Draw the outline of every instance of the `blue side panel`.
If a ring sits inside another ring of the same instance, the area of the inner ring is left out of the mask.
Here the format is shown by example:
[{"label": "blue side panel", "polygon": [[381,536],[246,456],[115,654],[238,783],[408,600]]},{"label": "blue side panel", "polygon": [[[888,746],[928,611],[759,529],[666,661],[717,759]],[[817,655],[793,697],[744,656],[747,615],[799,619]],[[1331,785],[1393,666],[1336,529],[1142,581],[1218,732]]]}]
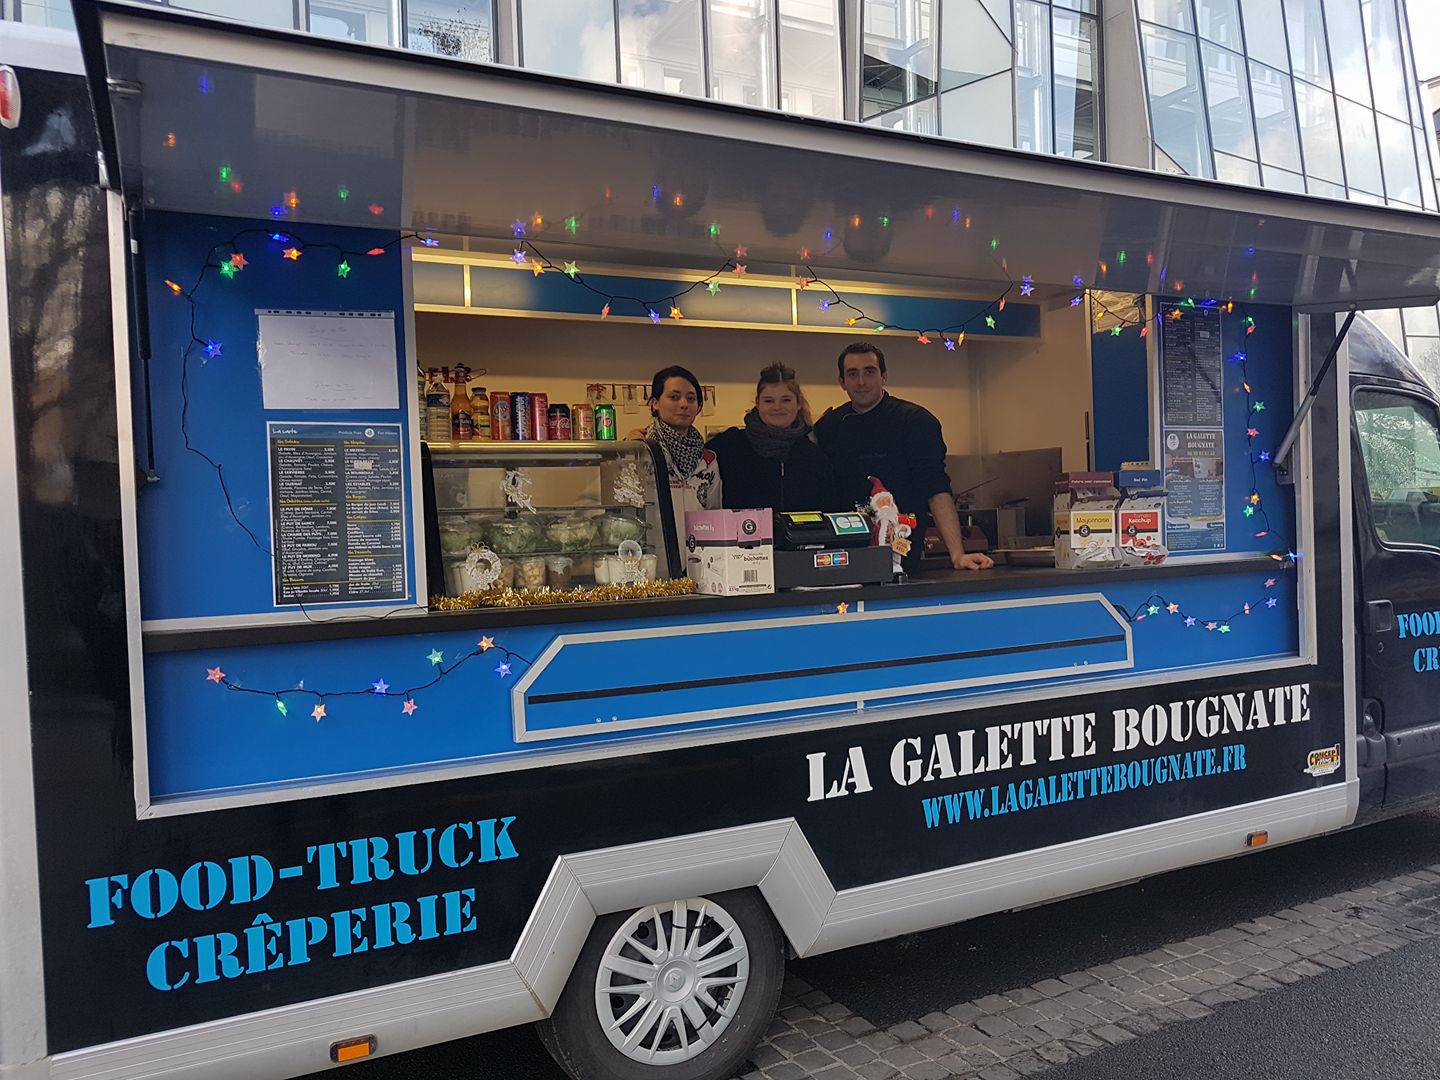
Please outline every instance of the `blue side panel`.
[{"label": "blue side panel", "polygon": [[[234,788],[340,778],[466,762],[517,762],[538,753],[645,742],[664,735],[781,727],[800,718],[857,716],[856,698],[867,697],[867,713],[897,701],[941,703],[1008,688],[1093,683],[1111,671],[1146,673],[1193,670],[1210,663],[1294,655],[1299,641],[1293,575],[1278,576],[1273,587],[1255,573],[1164,580],[1160,591],[1117,570],[1113,582],[1045,593],[1021,590],[966,599],[964,594],[867,602],[863,620],[828,605],[658,619],[636,618],[571,626],[522,626],[493,635],[495,648],[477,654],[481,632],[448,631],[439,615],[428,633],[358,640],[149,655],[146,659],[146,701],[151,785],[154,798]],[[1122,627],[1093,594],[1128,612],[1153,603],[1161,613]],[[1200,619],[1192,626],[1163,608],[1168,601]],[[1230,633],[1205,631],[1206,620],[1229,619]],[[206,679],[218,667],[233,688]],[[418,708],[404,713],[402,692],[409,692]],[[807,626],[773,627],[775,620],[803,620]],[[383,679],[387,697],[365,690]],[[311,714],[324,694],[324,717]]]},{"label": "blue side panel", "polygon": [[[157,482],[142,488],[138,503],[142,612],[146,620],[274,612],[266,421],[400,423],[404,448],[405,536],[413,536],[409,478],[410,410],[406,405],[412,376],[404,345],[403,255],[394,233],[373,230],[300,226],[156,213],[147,215],[145,236],[152,343],[149,389]],[[258,309],[394,311],[400,409],[264,412],[257,355]],[[220,251],[243,253],[247,265],[230,279],[219,273]],[[220,355],[207,359],[202,348],[191,349],[187,374],[181,358],[192,336],[221,345]],[[167,279],[191,290],[208,261],[196,298],[193,330],[190,305],[166,284]],[[415,597],[415,552],[407,549],[407,585]],[[298,261],[281,255],[296,239],[306,246]],[[143,399],[144,373],[138,366],[132,375],[137,399]],[[186,447],[186,428],[190,445],[223,468],[224,488],[214,466]],[[293,242],[281,243],[268,238],[279,227]],[[346,277],[336,272],[343,256],[351,264]],[[363,252],[388,245],[383,255],[367,256]],[[143,453],[143,429],[136,441]]]},{"label": "blue side panel", "polygon": [[1132,330],[1115,337],[1108,332],[1091,336],[1094,467],[1100,471],[1118,470],[1125,461],[1148,461],[1151,457],[1149,382],[1146,340]]},{"label": "blue side panel", "polygon": [[[753,620],[720,633],[714,624],[700,624],[683,633],[567,634],[559,651],[522,683],[520,733],[523,740],[553,739],[561,734],[659,726],[677,720],[771,714],[818,705],[873,703],[916,694],[919,687],[933,692],[1069,674],[1131,667],[1127,625],[1097,599],[1057,600],[1028,606],[971,604],[894,611]],[[674,674],[662,682],[653,681],[656,671]]]}]

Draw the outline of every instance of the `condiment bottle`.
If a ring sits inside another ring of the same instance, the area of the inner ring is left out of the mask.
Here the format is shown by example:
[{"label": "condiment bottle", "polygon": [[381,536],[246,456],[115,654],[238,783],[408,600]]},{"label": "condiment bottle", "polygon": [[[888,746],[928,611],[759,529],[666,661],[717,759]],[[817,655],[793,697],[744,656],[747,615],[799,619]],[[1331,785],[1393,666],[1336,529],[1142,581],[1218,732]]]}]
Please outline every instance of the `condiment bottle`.
[{"label": "condiment bottle", "polygon": [[459,365],[455,370],[454,386],[449,405],[451,437],[454,442],[468,442],[474,439],[474,430],[468,391],[468,369]]},{"label": "condiment bottle", "polygon": [[473,437],[477,440],[490,440],[493,436],[490,400],[486,388],[482,386],[477,386],[471,391],[470,400],[470,410],[473,428]]}]

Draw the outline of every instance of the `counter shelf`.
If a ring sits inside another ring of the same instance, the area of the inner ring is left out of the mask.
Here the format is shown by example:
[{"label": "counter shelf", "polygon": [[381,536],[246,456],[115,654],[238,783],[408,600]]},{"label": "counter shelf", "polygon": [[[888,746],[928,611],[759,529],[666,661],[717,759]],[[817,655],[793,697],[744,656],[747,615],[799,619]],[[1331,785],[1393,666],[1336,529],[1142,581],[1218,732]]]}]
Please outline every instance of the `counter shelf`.
[{"label": "counter shelf", "polygon": [[1265,572],[1276,565],[1268,556],[1256,555],[1211,562],[1191,562],[1181,559],[1150,567],[1117,567],[1065,570],[1055,568],[1000,566],[988,571],[936,571],[899,584],[841,587],[734,596],[692,595],[651,599],[527,606],[514,608],[487,607],[466,611],[395,615],[386,618],[352,617],[275,625],[221,627],[205,630],[149,630],[143,635],[144,651],[153,654],[258,645],[348,640],[481,628],[500,630],[517,627],[573,625],[630,618],[653,619],[787,608],[832,608],[836,605],[935,598],[964,598],[1019,589],[1060,589],[1070,585],[1099,589],[1120,584]]}]

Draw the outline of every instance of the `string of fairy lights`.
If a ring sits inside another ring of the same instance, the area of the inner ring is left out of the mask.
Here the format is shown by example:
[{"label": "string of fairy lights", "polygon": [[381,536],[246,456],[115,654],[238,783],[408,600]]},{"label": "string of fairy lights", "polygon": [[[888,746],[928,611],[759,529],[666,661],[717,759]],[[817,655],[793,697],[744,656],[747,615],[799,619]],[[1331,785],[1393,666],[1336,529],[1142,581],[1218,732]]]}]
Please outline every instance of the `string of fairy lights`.
[{"label": "string of fairy lights", "polygon": [[[212,246],[190,286],[166,278],[165,287],[189,305],[188,337],[181,354],[181,432],[185,451],[199,456],[214,472],[229,515],[267,560],[273,553],[239,514],[227,482],[224,464],[194,442],[190,429],[191,360],[200,355],[206,363],[224,358],[224,342],[201,334],[198,292],[209,280],[232,281],[262,260],[250,241],[263,237],[270,259],[323,266],[338,279],[347,280],[359,261],[386,255],[410,240],[432,249],[440,242],[422,233],[404,232],[379,245],[361,250],[330,242],[311,242],[291,230],[247,228]],[[295,697],[313,702],[309,715],[318,722],[329,717],[330,702],[350,698],[398,700],[406,718],[420,709],[415,697],[493,650],[499,658],[493,672],[502,681],[512,676],[515,664],[532,665],[529,660],[483,635],[475,647],[446,662],[443,653],[433,648],[425,657],[430,677],[397,689],[382,676],[362,688],[318,689],[303,684],[275,689],[251,687],[225,673],[219,665],[206,669],[206,680],[225,690],[269,699],[281,716],[289,716]],[[741,244],[714,271],[662,296],[648,297],[609,291],[585,276],[575,260],[553,260],[526,235],[526,222],[517,221],[511,262],[537,276],[555,272],[596,299],[599,319],[634,311],[654,324],[685,319],[680,302],[701,290],[713,297],[721,291],[724,282],[747,276],[749,251]],[[1036,286],[1028,273],[1017,283],[1009,274],[1008,261],[995,257],[1007,281],[999,296],[961,320],[944,326],[908,326],[882,322],[817,273],[806,249],[803,275],[795,282],[798,289],[819,295],[819,309],[845,313],[844,325],[866,330],[911,333],[920,345],[939,344],[947,351],[957,350],[978,322],[993,331],[1013,291],[1030,298]],[[1246,442],[1250,484],[1242,515],[1263,527],[1254,536],[1267,537],[1275,532],[1260,490],[1260,470],[1270,463],[1270,451],[1259,448],[1260,418],[1267,408],[1252,389],[1245,350],[1227,358],[1238,371],[1250,422]],[[1223,618],[1200,617],[1158,591],[1123,615],[1134,624],[1163,615],[1175,616],[1186,627],[1228,634],[1239,619],[1277,606],[1277,577],[1268,577],[1261,594]],[[1152,319],[1115,311],[1076,275],[1074,307],[1089,298],[1098,319],[1107,316],[1115,320],[1112,335],[1136,327],[1146,337]],[[1233,301],[1163,301],[1153,321],[1235,312]],[[1294,568],[1299,555],[1291,549],[1269,555],[1281,569]],[[579,227],[578,217],[564,219],[565,231],[573,235]],[[1255,331],[1255,319],[1243,314],[1247,336]],[[385,618],[394,612],[349,617]],[[307,619],[312,618],[302,602],[298,606]],[[711,238],[718,238],[718,226],[711,226]]]}]

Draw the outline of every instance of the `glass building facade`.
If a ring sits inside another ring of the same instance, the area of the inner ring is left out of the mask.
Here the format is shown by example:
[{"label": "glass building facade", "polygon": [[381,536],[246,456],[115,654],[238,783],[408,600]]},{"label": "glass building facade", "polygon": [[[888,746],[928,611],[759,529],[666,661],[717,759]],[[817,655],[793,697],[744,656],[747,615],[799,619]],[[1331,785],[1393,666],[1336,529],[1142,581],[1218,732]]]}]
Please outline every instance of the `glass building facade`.
[{"label": "glass building facade", "polygon": [[[516,64],[539,71],[1042,153],[1113,161],[1225,181],[1369,202],[1436,210],[1434,119],[1418,88],[1404,0],[150,0],[164,6],[471,60]],[[6,17],[55,25],[69,24],[68,0],[0,0]],[[1107,156],[1106,124],[1125,136]]]},{"label": "glass building facade", "polygon": [[1421,103],[1403,4],[1397,0],[1138,0],[1143,66],[1157,169],[1325,196],[1434,210],[1436,202],[1425,111]]}]

